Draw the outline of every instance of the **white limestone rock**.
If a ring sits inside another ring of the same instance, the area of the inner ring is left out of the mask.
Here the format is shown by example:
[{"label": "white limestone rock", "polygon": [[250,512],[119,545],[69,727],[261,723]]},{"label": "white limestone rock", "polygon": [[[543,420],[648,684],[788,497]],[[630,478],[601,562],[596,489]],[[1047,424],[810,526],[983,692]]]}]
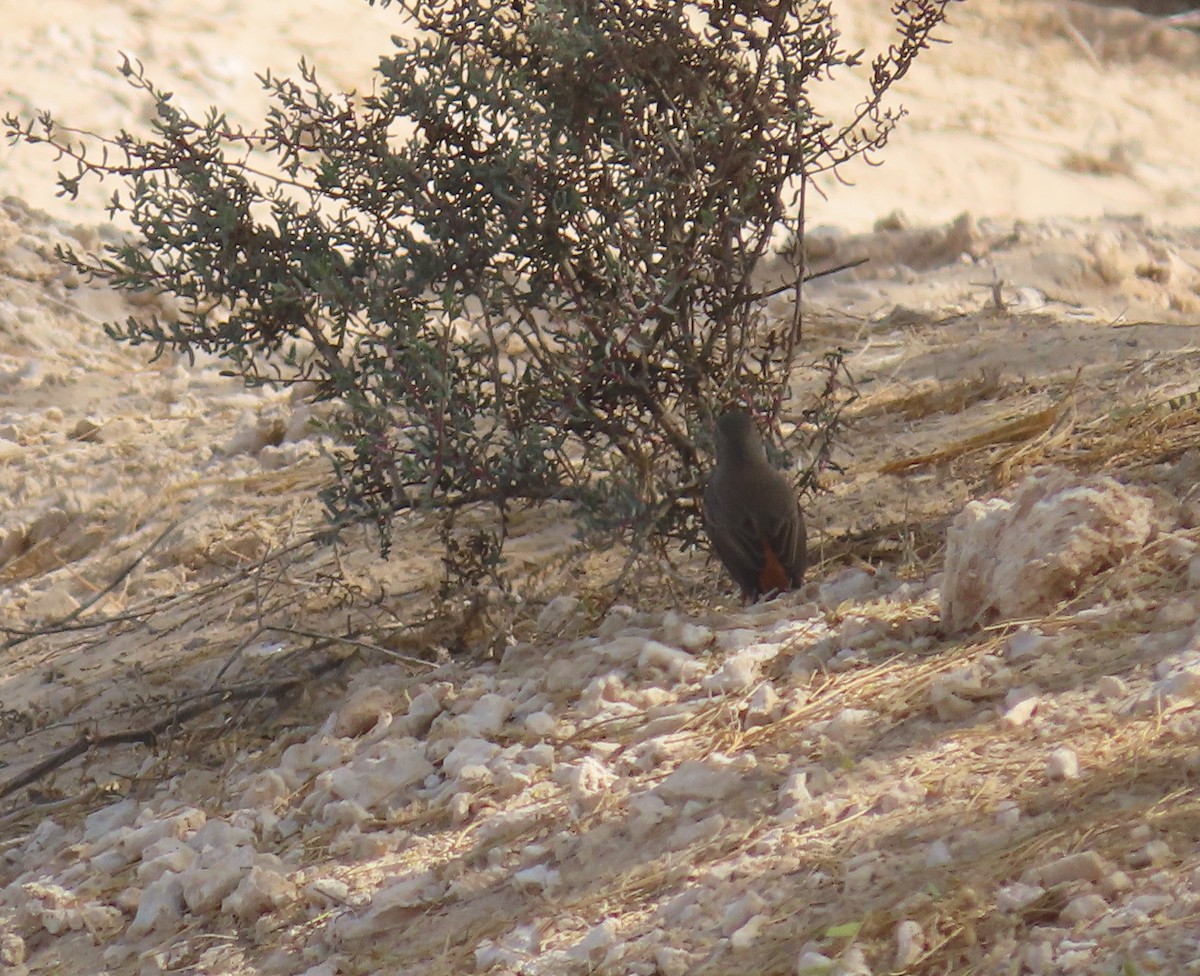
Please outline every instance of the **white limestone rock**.
[{"label": "white limestone rock", "polygon": [[369,687],[358,690],[337,710],[333,730],[334,734],[341,737],[358,738],[381,726],[385,728],[392,722],[391,697],[383,688]]},{"label": "white limestone rock", "polygon": [[184,907],[184,890],[180,876],[168,870],[156,881],[147,886],[141,893],[136,914],[126,933],[132,937],[140,937],[155,931],[174,931],[182,922]]},{"label": "white limestone rock", "polygon": [[694,800],[712,801],[724,798],[739,789],[742,785],[744,772],[752,767],[751,756],[747,755],[731,758],[718,753],[714,753],[702,760],[691,760],[683,762],[656,788],[656,792],[667,801]]},{"label": "white limestone rock", "polygon": [[322,810],[329,801],[344,800],[353,801],[368,810],[378,811],[387,804],[398,805],[407,791],[422,783],[436,769],[426,757],[424,744],[412,739],[385,738],[362,750],[349,762],[333,766],[317,775],[310,801],[313,810]]},{"label": "white limestone rock", "polygon": [[644,640],[637,658],[637,668],[640,673],[661,668],[672,680],[686,682],[694,679],[705,670],[703,664],[686,651],[654,640]]},{"label": "white limestone rock", "polygon": [[710,644],[714,636],[711,628],[689,620],[672,610],[664,615],[662,627],[662,638],[666,643],[677,646],[693,653],[697,652]]},{"label": "white limestone rock", "polygon": [[577,612],[580,602],[578,598],[568,595],[559,595],[550,600],[542,610],[537,618],[536,625],[539,632],[544,635],[554,635],[561,634]]},{"label": "white limestone rock", "polygon": [[235,889],[254,863],[255,853],[250,847],[241,846],[230,848],[210,848],[202,853],[191,867],[178,875],[183,888],[184,903],[189,911],[196,914],[208,914],[216,910],[227,896]]},{"label": "white limestone rock", "polygon": [[595,808],[601,801],[617,778],[613,772],[593,757],[585,757],[580,762],[559,766],[552,774],[555,782],[568,788],[572,808],[577,814]]},{"label": "white limestone rock", "polygon": [[1049,779],[1054,780],[1072,780],[1078,778],[1080,774],[1078,755],[1075,751],[1067,747],[1061,747],[1052,752],[1047,762],[1046,772]]},{"label": "white limestone rock", "polygon": [[297,900],[298,896],[297,886],[278,870],[260,865],[255,865],[244,875],[234,891],[225,898],[221,906],[222,911],[232,914],[245,924],[253,921],[261,916],[277,910]]},{"label": "white limestone rock", "polygon": [[1048,611],[1080,588],[1089,576],[1118,562],[1147,542],[1158,528],[1150,498],[1105,476],[1081,477],[1059,469],[1034,474],[1021,483],[1009,499],[999,498],[970,502],[954,521],[948,532],[941,609],[943,626],[952,633],[980,625]]},{"label": "white limestone rock", "polygon": [[895,936],[896,948],[895,957],[895,965],[897,969],[906,969],[917,961],[925,949],[925,938],[923,930],[919,923],[913,920],[903,920],[896,925]]}]

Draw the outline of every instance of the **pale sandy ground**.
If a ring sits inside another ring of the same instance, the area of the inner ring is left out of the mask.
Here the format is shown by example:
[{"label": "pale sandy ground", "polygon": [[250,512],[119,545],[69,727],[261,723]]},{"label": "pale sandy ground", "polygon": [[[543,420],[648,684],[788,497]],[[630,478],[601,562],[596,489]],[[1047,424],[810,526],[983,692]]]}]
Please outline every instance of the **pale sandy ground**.
[{"label": "pale sandy ground", "polygon": [[[1200,146],[1200,41],[1122,9],[982,0],[961,5],[946,38],[904,83],[909,117],[880,167],[814,202],[813,255],[825,262],[871,254],[867,267],[812,286],[811,353],[842,344],[862,392],[830,492],[809,502],[814,568],[802,593],[742,611],[704,554],[642,568],[611,609],[613,562],[572,551],[569,527],[550,509],[521,516],[509,553],[516,589],[426,622],[438,576],[429,524],[407,526],[397,558],[381,563],[364,535],[333,549],[309,543],[325,461],[303,403],[231,385],[213,365],[147,364],[144,351],[109,345],[97,323],[129,312],[127,299],[82,284],[49,257],[58,241],[98,246],[103,195],[69,206],[53,197],[53,163],[26,146],[0,153],[0,429],[0,783],[81,737],[144,731],[215,686],[245,698],[147,743],[106,743],[0,803],[0,972],[393,973],[1200,973],[1200,809],[1195,790],[1200,679],[1200,513],[1195,492],[1200,247],[1195,146]],[[399,15],[349,0],[295,4],[172,2],[19,4],[0,31],[0,103],[106,132],[144,117],[113,70],[123,49],[195,108],[216,101],[251,122],[262,104],[252,72],[309,57],[331,82],[363,86]],[[881,1],[844,4],[847,42],[879,44]],[[993,625],[962,636],[942,624],[981,591]],[[1051,499],[1028,510],[963,506],[1022,485]],[[1059,481],[1024,481],[1043,462],[1069,470]],[[1127,486],[1079,479],[1113,473]]]},{"label": "pale sandy ground", "polygon": [[[882,171],[862,167],[846,175],[856,186],[844,189],[832,176],[822,181],[828,199],[812,201],[812,220],[861,232],[898,208],[921,222],[943,222],[966,210],[998,218],[1085,217],[1109,213],[1191,225],[1200,215],[1200,193],[1194,147],[1200,142],[1200,93],[1188,68],[1200,55],[1200,40],[1186,31],[1168,29],[1129,11],[1075,3],[970,0],[956,8],[942,36],[953,44],[937,48],[901,86],[902,100],[912,115],[895,136]],[[103,131],[138,125],[145,112],[115,71],[122,51],[144,63],[150,76],[196,112],[214,102],[248,124],[261,117],[263,97],[255,72],[289,70],[305,56],[331,84],[367,90],[376,58],[393,50],[388,37],[405,29],[397,8],[380,9],[354,0],[326,0],[287,6],[244,0],[97,4],[81,0],[13,5],[0,38],[0,89],[6,109],[52,109],[63,122]],[[42,156],[3,146],[0,155],[7,191],[76,222],[90,211],[49,200],[47,178],[55,168]],[[887,0],[856,0],[839,6],[846,49],[878,50],[888,39]],[[860,99],[863,86],[841,80],[822,95],[825,107],[849,109]],[[90,215],[101,217],[105,191],[92,194]],[[1101,173],[1081,172],[1091,161]]]}]

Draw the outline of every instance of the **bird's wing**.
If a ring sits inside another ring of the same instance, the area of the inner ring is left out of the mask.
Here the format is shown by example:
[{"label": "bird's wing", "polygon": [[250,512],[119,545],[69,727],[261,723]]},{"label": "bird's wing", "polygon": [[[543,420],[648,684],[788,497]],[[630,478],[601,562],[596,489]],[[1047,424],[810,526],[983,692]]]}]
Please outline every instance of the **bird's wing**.
[{"label": "bird's wing", "polygon": [[797,500],[793,496],[788,499],[787,509],[768,518],[762,528],[764,537],[781,564],[791,577],[792,585],[798,586],[802,581],[806,565],[806,533],[802,513]]},{"label": "bird's wing", "polygon": [[[757,594],[759,587],[759,576],[764,560],[762,548],[763,533],[753,517],[735,506],[724,504],[715,489],[705,491],[703,515],[712,545],[721,561],[737,583],[746,592]],[[743,511],[740,516],[731,513]]]}]

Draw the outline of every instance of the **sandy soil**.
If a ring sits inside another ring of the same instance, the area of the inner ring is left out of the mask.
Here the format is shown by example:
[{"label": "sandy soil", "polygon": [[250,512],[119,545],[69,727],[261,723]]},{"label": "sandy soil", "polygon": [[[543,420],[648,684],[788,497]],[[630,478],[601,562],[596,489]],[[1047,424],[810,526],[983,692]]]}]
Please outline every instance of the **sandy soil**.
[{"label": "sandy soil", "polygon": [[[325,461],[306,406],[281,392],[244,390],[220,376],[218,364],[148,363],[146,351],[109,344],[99,324],[130,312],[130,299],[86,285],[52,259],[57,242],[93,247],[110,235],[99,195],[72,206],[54,197],[52,162],[25,146],[0,148],[7,196],[0,209],[0,788],[66,748],[80,754],[0,802],[0,971],[82,973],[886,973],[1200,972],[1200,807],[1195,788],[1200,691],[1197,323],[1200,319],[1198,37],[1136,12],[1087,4],[972,0],[904,86],[908,118],[880,167],[815,201],[813,251],[818,262],[870,255],[869,265],[813,284],[807,332],[813,354],[842,345],[862,394],[840,459],[847,472],[808,505],[813,568],[803,591],[747,610],[703,553],[635,567],[620,594],[609,585],[620,562],[575,550],[569,525],[550,507],[521,515],[508,553],[513,592],[483,591],[434,613],[433,526],[415,518],[397,557],[383,563],[364,534],[329,548],[314,541]],[[123,49],[194,107],[216,101],[251,123],[263,104],[252,73],[309,58],[331,82],[362,87],[398,16],[351,0],[319,0],[296,8],[238,0],[149,3],[21,5],[0,35],[0,99],[6,110],[47,109],[98,132],[145,122],[114,70]],[[883,2],[843,3],[847,43],[878,46]],[[829,89],[831,110],[853,104],[854,94]]]}]

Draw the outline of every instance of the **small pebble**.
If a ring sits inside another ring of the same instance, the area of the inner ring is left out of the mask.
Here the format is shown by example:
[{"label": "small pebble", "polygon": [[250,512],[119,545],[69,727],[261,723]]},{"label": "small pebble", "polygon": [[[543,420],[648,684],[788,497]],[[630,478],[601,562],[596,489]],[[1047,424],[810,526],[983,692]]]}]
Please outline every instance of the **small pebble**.
[{"label": "small pebble", "polygon": [[1100,917],[1108,910],[1108,904],[1102,896],[1096,893],[1086,893],[1071,899],[1061,913],[1062,920],[1070,924],[1074,924]]},{"label": "small pebble", "polygon": [[829,957],[813,950],[805,950],[797,960],[795,971],[796,976],[829,976],[833,971],[833,960]]},{"label": "small pebble", "polygon": [[1004,656],[1009,660],[1020,660],[1041,652],[1049,638],[1038,629],[1029,627],[1023,627],[1011,636],[1004,647]]},{"label": "small pebble", "polygon": [[925,940],[922,928],[915,920],[904,920],[897,924],[895,932],[896,949],[895,958],[895,966],[899,969],[903,969],[915,964],[925,949]]},{"label": "small pebble", "polygon": [[997,825],[1011,829],[1019,823],[1021,816],[1020,806],[1014,801],[1010,800],[1003,801],[998,805],[995,818]]},{"label": "small pebble", "polygon": [[1047,762],[1046,771],[1049,780],[1072,780],[1079,777],[1079,764],[1077,754],[1069,748],[1062,747],[1052,752]]},{"label": "small pebble", "polygon": [[[1007,708],[1002,717],[1004,724],[1014,728],[1023,726],[1029,723],[1040,703],[1039,697],[1034,694],[1026,694],[1015,690],[1006,697],[1006,704]],[[1009,701],[1013,698],[1017,699],[1010,705]]]},{"label": "small pebble", "polygon": [[1174,854],[1169,844],[1162,840],[1152,840],[1143,847],[1131,853],[1126,860],[1129,866],[1136,869],[1161,866],[1174,860]]},{"label": "small pebble", "polygon": [[940,839],[931,844],[926,854],[925,863],[929,866],[933,867],[940,866],[951,863],[954,859],[948,844],[943,840]]},{"label": "small pebble", "polygon": [[1032,872],[1040,884],[1046,887],[1052,887],[1067,882],[1082,881],[1101,882],[1108,874],[1110,869],[1108,864],[1096,851],[1087,850],[1062,857]]}]

